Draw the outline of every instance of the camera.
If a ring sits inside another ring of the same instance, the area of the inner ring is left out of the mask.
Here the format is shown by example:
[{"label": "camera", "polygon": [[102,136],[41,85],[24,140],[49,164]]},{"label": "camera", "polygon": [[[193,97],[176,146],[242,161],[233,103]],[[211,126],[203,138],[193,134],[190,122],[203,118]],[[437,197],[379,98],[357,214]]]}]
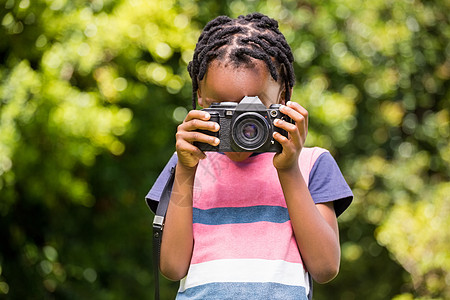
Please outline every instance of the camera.
[{"label": "camera", "polygon": [[220,128],[218,132],[213,132],[205,130],[195,130],[221,139],[219,145],[215,146],[206,143],[194,142],[194,145],[203,151],[228,152],[282,152],[282,145],[273,138],[273,133],[278,132],[287,137],[287,132],[273,125],[273,121],[277,118],[293,123],[291,119],[279,111],[280,104],[273,104],[267,109],[258,97],[251,97],[245,96],[239,103],[229,102],[214,103],[208,108],[202,109],[211,115],[210,121],[218,122]]}]

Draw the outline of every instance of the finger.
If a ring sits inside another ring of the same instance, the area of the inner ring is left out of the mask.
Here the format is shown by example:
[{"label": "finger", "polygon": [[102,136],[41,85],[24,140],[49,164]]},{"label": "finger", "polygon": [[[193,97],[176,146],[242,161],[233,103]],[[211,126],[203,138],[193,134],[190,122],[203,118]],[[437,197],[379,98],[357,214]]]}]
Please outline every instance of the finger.
[{"label": "finger", "polygon": [[215,132],[217,132],[220,128],[219,124],[215,122],[209,121],[205,121],[197,119],[194,119],[183,123],[178,127],[178,131],[188,131],[201,130],[205,130]]},{"label": "finger", "polygon": [[[294,144],[297,145],[301,145],[301,134],[296,124],[293,124],[289,122],[280,119],[276,119],[275,121],[274,119],[274,125],[279,128],[283,129],[289,133],[289,137],[288,139],[286,136],[285,139],[289,141],[289,138],[291,139]],[[284,136],[280,134],[280,136],[284,137]]]},{"label": "finger", "polygon": [[186,156],[184,155],[180,155],[181,153],[190,155],[198,159],[203,159],[206,157],[205,153],[195,146],[194,145],[183,140],[179,141],[177,141],[176,146],[177,151],[179,154],[180,152],[179,157]]},{"label": "finger", "polygon": [[296,109],[301,109],[297,107],[292,107],[292,103],[291,106],[281,105],[280,110],[280,112],[290,117],[293,121],[298,123],[305,122],[306,119],[307,121],[307,116],[308,114],[306,110],[302,109],[300,110],[304,113],[303,114],[299,111]]},{"label": "finger", "polygon": [[273,137],[276,141],[280,143],[283,149],[282,153],[287,154],[294,153],[296,148],[291,142],[288,138],[278,132],[274,132]]},{"label": "finger", "polygon": [[308,111],[302,106],[299,103],[291,101],[288,101],[285,105],[297,111],[303,115],[305,116],[308,115]]},{"label": "finger", "polygon": [[306,137],[308,129],[308,112],[302,107],[298,104],[293,102],[289,102],[289,106],[281,106],[280,108],[280,112],[290,117],[298,128],[300,135]]},{"label": "finger", "polygon": [[281,129],[283,129],[290,133],[294,133],[297,129],[297,126],[294,124],[281,119],[275,119],[273,123],[275,126]]},{"label": "finger", "polygon": [[200,110],[191,110],[187,115],[184,121],[185,122],[189,121],[193,119],[198,119],[206,121],[210,119],[211,116],[210,115],[208,112]]},{"label": "finger", "polygon": [[285,136],[281,134],[278,132],[274,132],[273,134],[273,138],[283,146],[283,147],[289,143],[289,139]]},{"label": "finger", "polygon": [[214,132],[217,132],[220,128],[219,124],[215,122],[208,121],[211,117],[209,113],[204,111],[196,110],[191,110],[186,117],[183,123],[178,126],[178,131],[182,130],[186,131],[199,130],[206,130]]},{"label": "finger", "polygon": [[298,103],[292,101],[288,101],[286,105],[288,107],[296,111],[302,115],[305,121],[306,128],[308,125],[308,111],[302,106]]},{"label": "finger", "polygon": [[199,132],[195,131],[179,131],[176,133],[176,137],[177,141],[181,140],[186,141],[191,144],[195,142],[207,143],[213,146],[217,146],[220,142],[220,140],[216,137]]}]

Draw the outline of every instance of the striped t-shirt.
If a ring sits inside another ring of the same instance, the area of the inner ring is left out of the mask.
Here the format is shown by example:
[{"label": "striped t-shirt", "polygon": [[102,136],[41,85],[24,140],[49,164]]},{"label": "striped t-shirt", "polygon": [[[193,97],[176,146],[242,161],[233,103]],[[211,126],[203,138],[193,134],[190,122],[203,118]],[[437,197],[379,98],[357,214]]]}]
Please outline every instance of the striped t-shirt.
[{"label": "striped t-shirt", "polygon": [[[310,289],[310,279],[302,261],[293,232],[286,204],[273,161],[274,153],[264,153],[252,156],[242,162],[234,162],[221,153],[209,152],[206,159],[201,161],[198,166],[195,181],[193,199],[193,222],[194,248],[187,276],[181,280],[177,299],[307,299]],[[327,150],[319,148],[303,148],[299,160],[300,168],[304,178],[316,203],[335,201],[335,209],[338,216],[352,201],[352,194],[336,163]]]}]

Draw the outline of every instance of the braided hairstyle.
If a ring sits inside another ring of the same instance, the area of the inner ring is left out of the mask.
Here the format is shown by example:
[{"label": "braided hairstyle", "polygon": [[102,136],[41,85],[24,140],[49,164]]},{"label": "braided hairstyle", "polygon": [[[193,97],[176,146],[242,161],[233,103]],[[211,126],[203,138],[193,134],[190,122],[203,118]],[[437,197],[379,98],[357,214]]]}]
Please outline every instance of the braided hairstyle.
[{"label": "braided hairstyle", "polygon": [[278,30],[278,22],[260,13],[253,13],[246,16],[240,16],[236,19],[232,19],[226,16],[220,16],[212,20],[205,26],[196,46],[192,61],[188,65],[188,69],[192,82],[192,96],[193,108],[196,109],[196,97],[200,82],[204,77],[211,60],[228,61],[236,67],[243,65],[251,66],[251,58],[257,59],[265,62],[272,77],[276,82],[281,77],[285,87],[285,96],[286,102],[290,100],[291,95],[290,92],[295,82],[295,76],[293,68],[293,57],[291,49],[282,33]]}]

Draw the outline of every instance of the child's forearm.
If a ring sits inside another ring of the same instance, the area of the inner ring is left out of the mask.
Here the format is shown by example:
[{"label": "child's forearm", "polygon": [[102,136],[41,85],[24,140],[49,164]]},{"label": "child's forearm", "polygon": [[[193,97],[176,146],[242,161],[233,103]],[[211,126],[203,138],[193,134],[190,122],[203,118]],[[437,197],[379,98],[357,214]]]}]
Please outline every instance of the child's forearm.
[{"label": "child's forearm", "polygon": [[329,281],[337,275],[339,269],[340,259],[340,252],[337,221],[332,203],[328,204],[315,204],[298,167],[293,169],[277,171],[286,201],[296,240],[304,262],[313,279],[321,284]]},{"label": "child's forearm", "polygon": [[179,163],[176,168],[175,178],[170,201],[165,221],[161,249],[160,268],[163,275],[172,280],[179,280],[187,274],[192,254],[193,243],[192,222],[192,202],[193,188],[196,168],[185,168]]}]

